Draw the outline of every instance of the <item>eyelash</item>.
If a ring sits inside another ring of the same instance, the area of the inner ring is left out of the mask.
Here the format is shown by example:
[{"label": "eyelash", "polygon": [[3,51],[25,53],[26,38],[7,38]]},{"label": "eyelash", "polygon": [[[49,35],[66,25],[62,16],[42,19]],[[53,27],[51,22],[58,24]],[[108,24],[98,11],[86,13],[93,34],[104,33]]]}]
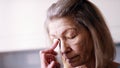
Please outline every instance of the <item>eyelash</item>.
[{"label": "eyelash", "polygon": [[78,35],[76,34],[70,36],[66,37],[69,39],[73,39]]}]

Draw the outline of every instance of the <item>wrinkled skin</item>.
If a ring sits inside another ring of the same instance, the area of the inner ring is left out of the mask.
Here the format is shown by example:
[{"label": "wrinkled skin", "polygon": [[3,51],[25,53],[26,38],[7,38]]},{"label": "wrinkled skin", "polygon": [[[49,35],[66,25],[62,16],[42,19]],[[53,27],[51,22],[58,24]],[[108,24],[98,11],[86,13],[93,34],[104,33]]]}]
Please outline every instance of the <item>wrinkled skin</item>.
[{"label": "wrinkled skin", "polygon": [[[64,58],[65,62],[67,62],[72,68],[76,67],[85,66],[84,68],[86,67],[86,66],[90,68],[90,65],[92,66],[91,68],[94,68],[94,52],[93,49],[94,51],[93,42],[91,36],[88,30],[81,25],[77,23],[75,23],[72,19],[68,18],[57,18],[59,19],[55,19],[47,21],[49,23],[48,25],[49,35],[51,40],[58,39],[59,39],[61,54],[62,52],[62,57]],[[45,56],[42,57],[46,60]],[[46,55],[48,54],[44,53],[42,54]],[[51,53],[51,54],[55,56],[55,55]],[[45,63],[44,60],[43,62]],[[91,64],[89,65],[90,62]],[[49,56],[51,56],[50,54]],[[93,59],[91,59],[92,57]],[[53,49],[54,51],[54,48]],[[52,67],[52,64],[51,65]],[[54,64],[53,65],[54,67]]]}]

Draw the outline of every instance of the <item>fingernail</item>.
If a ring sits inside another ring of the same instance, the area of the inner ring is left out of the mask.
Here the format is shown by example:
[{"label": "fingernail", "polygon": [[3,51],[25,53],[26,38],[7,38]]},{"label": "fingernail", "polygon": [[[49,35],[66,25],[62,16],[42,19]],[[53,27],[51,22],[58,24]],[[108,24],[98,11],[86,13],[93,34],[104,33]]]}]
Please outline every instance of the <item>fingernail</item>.
[{"label": "fingernail", "polygon": [[54,39],[53,41],[54,43],[60,40],[57,39]]}]

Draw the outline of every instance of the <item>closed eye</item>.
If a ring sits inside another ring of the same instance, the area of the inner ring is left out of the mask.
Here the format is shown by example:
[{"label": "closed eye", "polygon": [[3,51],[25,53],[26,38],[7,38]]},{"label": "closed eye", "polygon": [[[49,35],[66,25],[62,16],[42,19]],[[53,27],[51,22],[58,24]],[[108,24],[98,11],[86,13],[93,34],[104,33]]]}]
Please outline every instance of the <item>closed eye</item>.
[{"label": "closed eye", "polygon": [[72,30],[67,31],[66,35],[65,35],[67,39],[72,39],[76,37],[77,35],[77,31],[74,29],[70,29]]}]

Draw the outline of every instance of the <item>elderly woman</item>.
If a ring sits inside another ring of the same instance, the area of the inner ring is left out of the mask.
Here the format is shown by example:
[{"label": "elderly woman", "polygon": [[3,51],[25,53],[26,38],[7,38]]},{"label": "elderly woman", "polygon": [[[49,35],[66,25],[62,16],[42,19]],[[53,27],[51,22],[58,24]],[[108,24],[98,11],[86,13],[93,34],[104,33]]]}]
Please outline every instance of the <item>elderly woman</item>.
[{"label": "elderly woman", "polygon": [[120,68],[120,64],[117,63],[113,61],[115,56],[115,49],[113,41],[108,28],[100,12],[96,6],[89,1],[87,0],[59,0],[59,1],[55,3],[48,9],[46,23],[45,21],[45,26],[49,37],[52,42],[55,39],[59,39],[57,40],[56,40],[50,48],[46,50],[42,50],[40,53],[41,63],[41,67],[44,68],[60,68],[60,64],[61,65],[57,60],[56,57],[57,53],[54,50],[58,45],[59,44],[60,51],[61,53],[64,66],[64,68]]}]

